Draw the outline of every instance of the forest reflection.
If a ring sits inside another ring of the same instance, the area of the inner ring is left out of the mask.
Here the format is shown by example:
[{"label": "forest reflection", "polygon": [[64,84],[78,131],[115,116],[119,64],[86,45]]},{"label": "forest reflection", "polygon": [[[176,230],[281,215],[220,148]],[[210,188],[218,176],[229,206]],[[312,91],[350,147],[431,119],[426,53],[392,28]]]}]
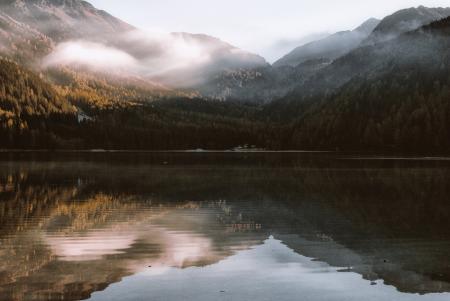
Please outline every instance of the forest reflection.
[{"label": "forest reflection", "polygon": [[141,164],[102,164],[77,161],[69,162],[2,162],[0,173],[0,298],[6,300],[47,300],[56,299],[75,300],[84,299],[127,276],[151,269],[152,273],[164,273],[166,269],[209,266],[235,254],[259,245],[272,236],[299,254],[338,267],[346,267],[369,281],[381,280],[405,293],[429,293],[450,292],[450,231],[449,227],[450,208],[448,204],[450,169],[436,166],[386,167],[353,167],[338,166],[327,168],[311,165],[298,165],[294,167],[236,166],[160,166]]}]

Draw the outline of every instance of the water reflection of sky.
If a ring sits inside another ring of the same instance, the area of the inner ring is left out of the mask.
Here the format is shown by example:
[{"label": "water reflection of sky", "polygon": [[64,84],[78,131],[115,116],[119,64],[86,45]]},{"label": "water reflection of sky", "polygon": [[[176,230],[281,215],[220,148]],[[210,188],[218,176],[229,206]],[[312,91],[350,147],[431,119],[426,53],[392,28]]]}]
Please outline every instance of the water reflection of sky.
[{"label": "water reflection of sky", "polygon": [[383,285],[380,281],[375,285],[363,279],[358,274],[338,271],[339,269],[300,255],[291,250],[281,242],[271,237],[264,244],[239,253],[207,267],[193,267],[185,269],[170,268],[162,274],[150,268],[146,271],[123,279],[121,283],[113,284],[106,291],[94,293],[90,300],[94,301],[159,300],[163,301],[178,300],[276,300],[313,300],[384,301],[445,300],[449,300],[450,294],[432,294],[424,295],[399,293],[394,287]]},{"label": "water reflection of sky", "polygon": [[194,262],[208,257],[212,252],[211,242],[209,238],[196,235],[192,233],[179,233],[168,231],[166,229],[149,225],[149,226],[131,230],[107,229],[92,231],[86,234],[80,235],[45,235],[45,242],[49,247],[53,254],[57,256],[59,260],[66,261],[83,261],[102,260],[105,256],[112,255],[125,254],[139,241],[141,242],[146,241],[153,244],[157,244],[161,247],[157,251],[162,249],[163,251],[158,258],[147,261],[152,263],[154,267],[163,265],[173,267],[183,267],[186,262]]},{"label": "water reflection of sky", "polygon": [[46,164],[11,166],[0,170],[0,300],[82,300],[90,298],[97,300],[356,300],[448,300],[450,290],[450,234],[448,226],[450,211],[448,204],[450,168],[409,169],[399,168],[340,169],[204,168],[199,169],[181,168],[154,169],[143,166],[120,166],[107,168],[97,165],[63,163],[50,167]]}]

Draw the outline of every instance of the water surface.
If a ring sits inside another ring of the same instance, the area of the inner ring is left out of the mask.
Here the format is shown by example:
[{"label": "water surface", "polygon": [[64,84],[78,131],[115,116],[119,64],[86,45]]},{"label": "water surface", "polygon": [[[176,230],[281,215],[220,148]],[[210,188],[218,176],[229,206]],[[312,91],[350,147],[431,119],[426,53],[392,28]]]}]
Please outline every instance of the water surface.
[{"label": "water surface", "polygon": [[375,160],[355,155],[291,153],[278,154],[186,153],[46,154],[6,153],[0,155],[0,300],[304,300],[450,300],[450,205],[448,198],[450,190],[450,162],[444,158],[433,160],[417,158],[410,160],[379,157]]}]

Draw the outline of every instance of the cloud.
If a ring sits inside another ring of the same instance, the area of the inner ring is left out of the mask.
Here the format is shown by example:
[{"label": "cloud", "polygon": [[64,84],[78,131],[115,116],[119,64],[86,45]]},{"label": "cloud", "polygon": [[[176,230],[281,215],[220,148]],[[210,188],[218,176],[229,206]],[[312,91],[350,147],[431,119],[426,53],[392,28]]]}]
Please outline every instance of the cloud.
[{"label": "cloud", "polygon": [[79,40],[75,41],[70,41],[59,44],[53,52],[45,58],[43,63],[44,67],[67,66],[88,67],[98,71],[116,71],[125,69],[130,71],[135,70],[138,63],[134,57],[124,51],[98,43]]},{"label": "cloud", "polygon": [[211,59],[213,48],[209,45],[207,45],[184,34],[171,34],[153,31],[146,31],[136,30],[121,37],[118,42],[118,46],[125,50],[139,60],[141,72],[148,76],[154,76],[181,69],[190,68],[196,68],[208,63]]},{"label": "cloud", "polygon": [[72,40],[58,44],[54,51],[44,59],[43,64],[44,68],[59,66],[69,66],[90,68],[94,70],[123,75],[137,76],[174,87],[188,87],[202,83],[221,71],[234,68],[260,66],[265,63],[264,59],[248,53],[218,39],[206,35],[181,33],[164,33],[156,31],[148,31],[136,30],[120,35],[106,38],[101,41]]},{"label": "cloud", "polygon": [[43,67],[68,66],[89,68],[93,70],[107,72],[116,71],[124,74],[137,75],[145,77],[163,77],[170,73],[189,70],[198,69],[210,62],[213,53],[217,51],[218,45],[211,43],[205,43],[199,38],[185,34],[167,34],[159,32],[147,32],[136,30],[111,39],[110,43],[94,41],[76,40],[69,41],[58,44],[54,51],[43,60]]}]

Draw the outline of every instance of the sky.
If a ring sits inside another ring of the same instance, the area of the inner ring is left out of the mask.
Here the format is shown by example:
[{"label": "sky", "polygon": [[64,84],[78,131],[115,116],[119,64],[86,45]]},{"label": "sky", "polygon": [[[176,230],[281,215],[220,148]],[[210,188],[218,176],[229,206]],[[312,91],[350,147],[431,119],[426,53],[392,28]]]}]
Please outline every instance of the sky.
[{"label": "sky", "polygon": [[269,62],[273,62],[297,46],[334,32],[355,28],[370,17],[381,18],[403,8],[422,5],[430,7],[445,7],[450,6],[450,0],[380,0],[374,1],[358,0],[206,0],[89,0],[92,4],[133,25],[149,31],[202,33],[214,36],[245,50],[259,54],[266,58]]}]

